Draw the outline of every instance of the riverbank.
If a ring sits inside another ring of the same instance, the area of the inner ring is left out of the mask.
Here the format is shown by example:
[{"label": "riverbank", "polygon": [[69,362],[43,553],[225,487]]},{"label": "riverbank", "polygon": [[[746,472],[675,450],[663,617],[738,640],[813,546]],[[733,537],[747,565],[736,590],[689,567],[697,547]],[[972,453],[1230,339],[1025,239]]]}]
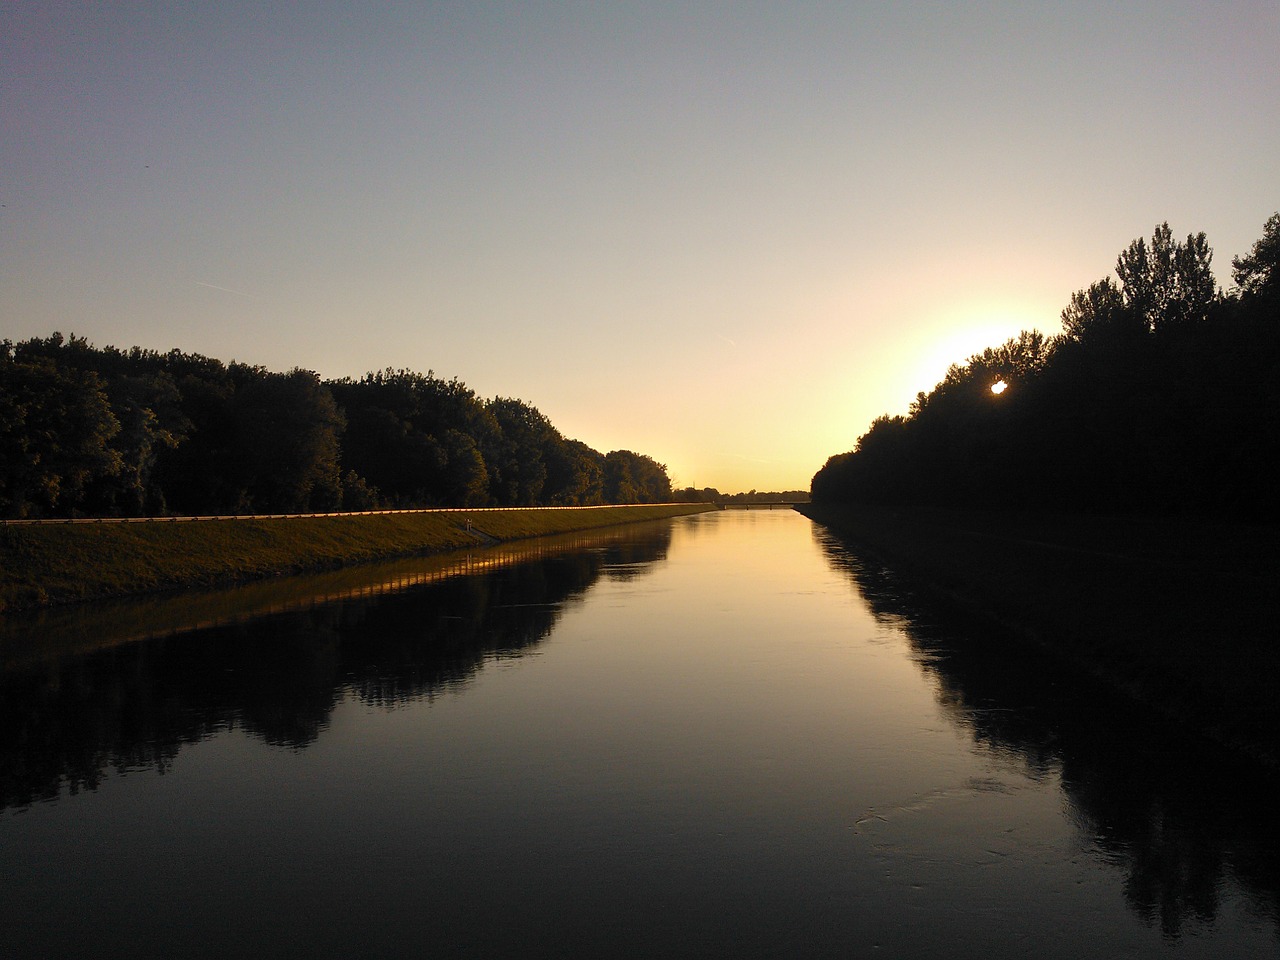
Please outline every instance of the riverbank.
[{"label": "riverbank", "polygon": [[1276,557],[1280,534],[1274,525],[1232,525],[1193,521],[916,511],[810,504],[796,508],[856,545],[911,574],[938,595],[1014,635],[1060,655],[1172,719],[1275,766],[1280,764],[1280,702],[1275,693],[1280,673],[1280,560]]},{"label": "riverbank", "polygon": [[713,505],[688,503],[564,508],[490,509],[248,519],[0,525],[0,611],[151,592],[157,590],[250,580],[357,563],[691,514],[715,509]]}]

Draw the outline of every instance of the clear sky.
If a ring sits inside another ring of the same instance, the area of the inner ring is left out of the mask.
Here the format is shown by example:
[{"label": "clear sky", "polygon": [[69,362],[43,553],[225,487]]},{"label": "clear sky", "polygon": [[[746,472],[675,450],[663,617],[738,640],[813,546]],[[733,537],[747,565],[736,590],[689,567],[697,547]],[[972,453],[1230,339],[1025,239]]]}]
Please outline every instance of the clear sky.
[{"label": "clear sky", "polygon": [[76,332],[97,344],[172,349],[336,378],[394,366],[459,378],[483,397],[516,396],[538,407],[565,434],[603,451],[627,447],[667,463],[674,482],[732,490],[804,488],[828,455],[849,449],[877,414],[900,413],[953,363],[1030,327],[1054,334],[1071,293],[1111,272],[1119,250],[1166,219],[1177,236],[1207,231],[1219,283],[1230,285],[1230,257],[1247,252],[1280,202],[1280,6],[1274,0],[1051,2],[428,2],[44,0],[4,5],[0,25],[0,338]]}]

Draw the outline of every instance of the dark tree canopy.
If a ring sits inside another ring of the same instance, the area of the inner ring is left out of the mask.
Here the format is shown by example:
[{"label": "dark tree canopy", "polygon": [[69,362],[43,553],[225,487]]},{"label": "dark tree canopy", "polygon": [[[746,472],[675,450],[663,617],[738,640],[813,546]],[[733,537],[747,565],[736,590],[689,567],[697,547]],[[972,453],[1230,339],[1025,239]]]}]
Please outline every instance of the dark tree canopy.
[{"label": "dark tree canopy", "polygon": [[812,480],[815,501],[1139,513],[1189,513],[1243,518],[1276,517],[1280,472],[1280,313],[1280,214],[1276,214],[1249,256],[1233,260],[1237,290],[1227,295],[1217,289],[1210,268],[1212,253],[1202,233],[1175,242],[1167,224],[1158,225],[1150,241],[1136,239],[1118,256],[1116,274],[1073,294],[1062,315],[1063,334],[1053,339],[1029,332],[951,368],[932,392],[919,394],[906,416],[879,416],[851,451],[831,457]]},{"label": "dark tree canopy", "polygon": [[1149,248],[1140,237],[1119,255],[1116,266],[1125,305],[1140,321],[1147,330],[1159,330],[1169,326],[1205,319],[1215,296],[1215,285],[1210,266],[1212,255],[1205,234],[1189,235],[1185,243],[1175,242],[1167,222],[1156,226]]},{"label": "dark tree canopy", "polygon": [[[348,421],[343,460],[344,468],[355,475],[346,481],[348,487],[358,488],[361,480],[392,506],[454,505],[471,506],[488,503],[489,475],[481,449],[493,449],[498,442],[499,429],[475,394],[458,380],[443,381],[429,371],[424,375],[405,370],[388,370],[367,375],[359,381],[343,380],[329,384]],[[369,496],[361,490],[361,501]]]},{"label": "dark tree canopy", "polygon": [[92,483],[114,477],[124,469],[121,456],[111,443],[122,432],[99,377],[93,371],[60,368],[42,357],[26,363],[15,361],[8,349],[0,360],[0,507],[10,516],[20,517],[67,510],[80,501]]},{"label": "dark tree canopy", "polygon": [[650,457],[624,450],[610,452],[604,459],[604,486],[606,501],[621,503],[645,503],[666,502],[671,500],[672,492],[666,466],[657,462]]},{"label": "dark tree canopy", "polygon": [[514,398],[479,399],[464,383],[401,369],[327,382],[299,368],[285,373],[183,353],[94,347],[83,338],[54,336],[0,344],[0,516],[29,517],[282,513],[444,506],[595,505],[630,496],[640,503],[671,499],[665,468],[652,459],[624,451],[608,455],[627,464],[627,481],[606,485],[607,457],[579,441],[566,439],[535,407]]},{"label": "dark tree canopy", "polygon": [[1270,319],[1278,319],[1277,314],[1280,309],[1280,213],[1275,213],[1266,222],[1263,235],[1254,245],[1250,254],[1233,258],[1233,279],[1243,300],[1256,305],[1256,309],[1268,312]]}]

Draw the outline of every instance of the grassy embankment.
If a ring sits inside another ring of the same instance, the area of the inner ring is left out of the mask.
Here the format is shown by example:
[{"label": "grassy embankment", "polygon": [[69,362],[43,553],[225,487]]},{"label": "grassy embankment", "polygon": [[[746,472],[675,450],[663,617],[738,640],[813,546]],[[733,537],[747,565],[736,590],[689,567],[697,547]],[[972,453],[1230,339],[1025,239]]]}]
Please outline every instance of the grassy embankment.
[{"label": "grassy embankment", "polygon": [[939,596],[1069,660],[1175,720],[1274,765],[1280,764],[1280,587],[1279,530],[1273,525],[1233,525],[1202,522],[962,513],[805,505],[800,511],[918,579]]},{"label": "grassy embankment", "polygon": [[440,512],[178,522],[0,525],[0,611],[181,587],[240,581],[355,563],[683,515],[715,508],[705,504],[656,504],[571,509],[463,510]]}]

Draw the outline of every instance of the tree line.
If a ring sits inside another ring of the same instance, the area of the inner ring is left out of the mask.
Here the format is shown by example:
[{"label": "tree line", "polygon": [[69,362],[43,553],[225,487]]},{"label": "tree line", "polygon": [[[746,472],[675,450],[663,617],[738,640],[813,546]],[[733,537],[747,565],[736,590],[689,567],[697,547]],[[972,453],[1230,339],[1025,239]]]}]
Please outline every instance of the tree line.
[{"label": "tree line", "polygon": [[0,516],[11,518],[261,514],[449,506],[514,506],[665,502],[673,495],[666,467],[651,457],[626,450],[602,453],[564,436],[534,406],[514,398],[481,399],[462,382],[400,369],[329,381],[301,368],[282,373],[194,354],[93,346],[85,338],[53,336],[0,344]]},{"label": "tree line", "polygon": [[1063,334],[1051,338],[1030,330],[953,366],[930,393],[920,392],[906,415],[877,417],[851,451],[832,456],[813,478],[811,492],[817,502],[1052,510],[1154,515],[1187,514],[1252,519],[1277,517],[1280,464],[1280,215],[1270,217],[1250,253],[1232,260],[1233,289],[1217,287],[1211,269],[1212,252],[1203,232],[1176,241],[1167,223],[1157,226],[1149,242],[1139,237],[1118,255],[1114,278],[1109,276],[1073,294],[1061,315]]},{"label": "tree line", "polygon": [[702,503],[713,503],[721,505],[755,504],[764,503],[787,503],[806,502],[811,498],[808,490],[769,491],[763,492],[752,489],[748,491],[731,494],[723,493],[713,487],[698,488],[690,486],[674,491],[673,498],[679,502]]}]

